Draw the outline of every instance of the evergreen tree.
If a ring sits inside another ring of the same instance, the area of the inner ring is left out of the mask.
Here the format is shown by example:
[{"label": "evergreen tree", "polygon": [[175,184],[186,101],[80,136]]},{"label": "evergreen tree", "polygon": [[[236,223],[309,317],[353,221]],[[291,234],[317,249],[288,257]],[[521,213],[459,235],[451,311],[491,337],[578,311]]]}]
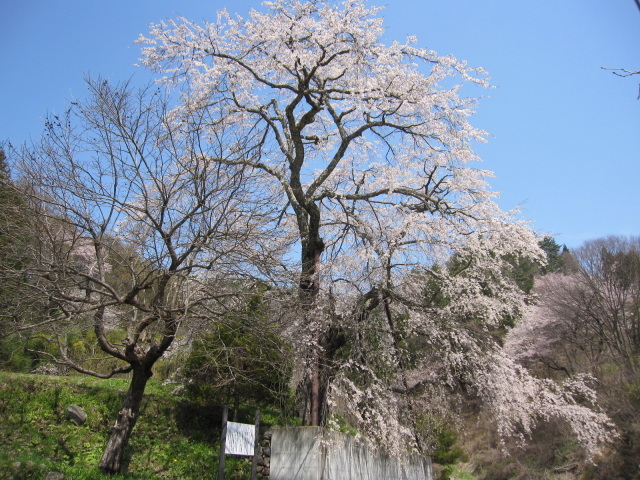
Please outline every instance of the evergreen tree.
[{"label": "evergreen tree", "polygon": [[[0,273],[1,277],[0,288],[0,318],[15,316],[15,307],[20,296],[19,289],[24,287],[25,278],[18,274],[28,262],[30,237],[29,230],[29,216],[27,212],[27,203],[25,198],[11,181],[10,176],[10,170],[4,149],[0,149]],[[6,327],[6,322],[2,322],[2,328]]]},{"label": "evergreen tree", "polygon": [[556,242],[554,238],[550,236],[546,236],[539,244],[541,248],[546,254],[547,264],[541,268],[541,273],[544,274],[557,272],[563,269],[564,265],[564,260],[563,253],[568,251],[566,245],[562,247]]},{"label": "evergreen tree", "polygon": [[197,401],[212,405],[226,404],[232,406],[232,419],[237,422],[240,402],[263,406],[286,403],[288,396],[288,382],[291,371],[290,350],[276,332],[282,327],[270,317],[261,292],[254,295],[236,311],[228,313],[224,320],[212,326],[210,330],[196,340],[183,370],[188,396]]},{"label": "evergreen tree", "polygon": [[[35,243],[31,230],[31,217],[26,198],[11,180],[9,164],[4,149],[0,148],[0,366],[6,369],[19,370],[32,368],[32,360],[25,355],[24,343],[8,336],[15,332],[15,325],[20,322],[21,317],[37,315],[39,308],[25,299],[33,300],[37,298],[27,294],[28,284],[28,277],[23,274],[24,269],[28,264],[32,247]],[[42,303],[37,299],[36,304]]]}]

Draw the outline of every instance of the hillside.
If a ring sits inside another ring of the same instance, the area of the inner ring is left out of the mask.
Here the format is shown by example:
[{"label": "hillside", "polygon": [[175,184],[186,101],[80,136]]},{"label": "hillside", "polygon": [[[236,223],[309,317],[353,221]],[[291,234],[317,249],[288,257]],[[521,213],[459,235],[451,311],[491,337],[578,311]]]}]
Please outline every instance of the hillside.
[{"label": "hillside", "polygon": [[[174,393],[174,386],[155,381],[150,382],[143,406],[143,411],[128,447],[126,473],[110,477],[101,473],[97,466],[123,394],[128,384],[128,379],[103,380],[84,376],[51,376],[0,372],[0,480],[43,479],[103,480],[110,479],[178,479],[183,480],[215,478],[217,472],[221,409],[197,405]],[[442,466],[434,465],[436,474],[459,480],[490,479],[533,479],[563,480],[603,478],[603,465],[586,465],[575,458],[575,445],[558,424],[539,429],[527,448],[508,448],[512,454],[504,456],[502,446],[491,425],[484,421],[472,420],[470,416],[463,434],[441,443],[447,447],[439,453],[444,458],[456,452],[450,461],[457,462],[443,471]],[[249,479],[250,459],[227,456],[225,466],[225,479]],[[76,426],[67,416],[68,405],[80,405],[89,417],[84,425]],[[263,427],[281,423],[277,413],[262,410]],[[254,413],[251,407],[240,410],[240,421],[251,423]],[[47,476],[52,471],[64,476]]]},{"label": "hillside", "polygon": [[[62,377],[0,373],[0,479],[44,479],[49,472],[59,472],[67,479],[82,480],[117,479],[197,479],[210,478],[217,469],[221,412],[191,404],[171,393],[173,387],[150,381],[141,418],[136,426],[127,453],[127,473],[113,477],[100,474],[97,465],[128,381],[124,379],[103,380],[87,377]],[[245,478],[250,466],[248,459],[229,457],[226,461],[226,478]],[[87,422],[79,427],[67,418],[67,407],[72,404],[81,406],[87,414]],[[269,413],[262,415],[268,421]]]}]

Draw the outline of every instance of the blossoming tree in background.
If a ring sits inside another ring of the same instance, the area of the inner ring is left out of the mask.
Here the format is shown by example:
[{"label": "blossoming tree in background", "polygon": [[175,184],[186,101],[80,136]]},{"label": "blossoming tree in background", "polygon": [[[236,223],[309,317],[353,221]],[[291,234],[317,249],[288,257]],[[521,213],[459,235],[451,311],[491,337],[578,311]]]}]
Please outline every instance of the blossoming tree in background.
[{"label": "blossoming tree in background", "polygon": [[507,346],[512,356],[525,363],[539,362],[549,369],[562,372],[567,375],[583,372],[599,376],[612,364],[616,364],[626,381],[634,381],[638,374],[637,356],[640,351],[640,246],[638,237],[611,236],[586,242],[571,253],[571,267],[568,271],[545,275],[539,279],[534,291],[536,301],[529,306],[523,319],[508,337]]}]

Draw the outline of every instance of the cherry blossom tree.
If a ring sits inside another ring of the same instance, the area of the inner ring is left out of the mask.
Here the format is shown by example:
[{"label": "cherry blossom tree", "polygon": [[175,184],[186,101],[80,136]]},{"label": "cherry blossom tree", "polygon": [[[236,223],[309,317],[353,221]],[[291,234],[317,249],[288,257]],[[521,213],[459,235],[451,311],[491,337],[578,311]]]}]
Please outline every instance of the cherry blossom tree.
[{"label": "cherry blossom tree", "polygon": [[344,315],[352,321],[343,325],[353,344],[344,360],[336,370],[330,390],[330,401],[334,412],[358,425],[362,432],[399,454],[408,446],[427,453],[431,446],[416,421],[422,415],[435,412],[437,418],[451,416],[451,412],[443,412],[441,407],[474,398],[480,399],[484,415],[493,416],[498,431],[505,439],[513,437],[519,442],[531,436],[538,423],[552,419],[565,422],[575,435],[588,458],[596,455],[603,444],[615,437],[615,427],[596,401],[592,377],[576,375],[559,383],[534,377],[516,360],[529,344],[525,340],[515,348],[513,338],[502,348],[504,333],[516,318],[516,327],[511,333],[521,332],[520,317],[530,309],[515,278],[509,274],[511,255],[497,256],[496,249],[506,241],[497,233],[483,238],[480,243],[467,250],[461,249],[453,261],[443,268],[414,268],[411,274],[383,285],[377,296],[364,302],[347,301],[345,310],[357,308],[358,314]]},{"label": "cherry blossom tree", "polygon": [[[384,439],[400,448],[401,437],[420,448],[399,412],[407,405],[393,394],[407,394],[428,375],[411,380],[411,363],[404,357],[405,332],[418,335],[432,347],[431,365],[415,361],[414,371],[428,372],[441,365],[452,383],[466,372],[476,372],[489,360],[500,362],[490,330],[522,311],[525,296],[508,272],[512,259],[542,260],[538,240],[527,225],[499,208],[486,180],[490,173],[478,168],[472,144],[486,135],[469,122],[476,100],[462,96],[465,89],[489,86],[485,71],[417,46],[413,36],[403,43],[382,44],[383,26],[378,7],[368,6],[364,0],[347,0],[338,4],[320,1],[276,0],[263,2],[263,11],[252,10],[247,19],[221,11],[214,23],[196,24],[184,18],[152,25],[149,36],[141,36],[143,64],[162,75],[162,82],[182,93],[180,110],[199,116],[203,131],[215,131],[217,124],[232,125],[233,135],[226,147],[244,154],[220,159],[223,164],[261,170],[263,182],[278,199],[282,237],[292,242],[292,254],[301,256],[296,268],[297,309],[292,309],[291,328],[303,366],[298,376],[305,407],[301,410],[306,423],[316,425],[329,420],[331,409],[348,408],[360,424],[387,426],[379,432],[408,432]],[[424,300],[429,282],[437,282],[441,305]],[[368,344],[377,351],[377,359],[358,351]],[[392,380],[381,374],[388,366],[401,374]],[[465,378],[482,383],[489,377],[471,373]],[[455,254],[459,260],[455,268],[444,268]],[[484,395],[499,403],[502,395]],[[480,361],[480,352],[495,352]],[[575,404],[566,401],[564,405],[569,411]]]},{"label": "cherry blossom tree", "polygon": [[[65,116],[49,118],[41,142],[12,152],[15,165],[33,209],[38,239],[25,272],[33,291],[48,300],[45,316],[25,319],[22,328],[36,329],[60,347],[58,354],[39,352],[74,370],[106,379],[121,373],[131,373],[131,381],[100,462],[100,469],[111,474],[121,470],[124,450],[140,412],[141,402],[154,365],[170,348],[183,328],[218,318],[232,305],[240,284],[250,290],[251,278],[264,277],[272,265],[277,266],[277,240],[271,236],[269,225],[274,213],[270,202],[251,168],[231,160],[245,152],[233,152],[211,138],[203,138],[193,115],[170,111],[169,100],[156,86],[135,90],[126,84],[114,85],[100,79],[88,80],[89,100],[76,103]],[[102,354],[101,358],[76,358],[66,349],[65,337],[71,331],[92,332]],[[221,137],[227,133],[220,124],[215,133]]]},{"label": "cherry blossom tree", "polygon": [[521,323],[512,333],[508,344],[514,355],[523,360],[536,360],[544,362],[547,366],[571,373],[583,371],[598,375],[601,366],[608,362],[617,363],[631,378],[638,374],[637,358],[640,348],[640,244],[638,237],[617,237],[613,236],[587,242],[572,253],[573,271],[543,276],[538,280],[535,291],[536,301],[528,310]]},{"label": "cherry blossom tree", "polygon": [[505,340],[505,354],[544,378],[558,378],[573,382],[582,375],[585,380],[590,376],[598,380],[592,383],[600,394],[600,404],[615,422],[619,433],[619,447],[608,459],[623,477],[634,469],[638,442],[635,386],[638,380],[638,371],[640,283],[640,243],[638,237],[611,236],[586,242],[571,253],[566,262],[570,267],[566,271],[545,275],[537,279],[531,304],[527,306],[521,319]]}]

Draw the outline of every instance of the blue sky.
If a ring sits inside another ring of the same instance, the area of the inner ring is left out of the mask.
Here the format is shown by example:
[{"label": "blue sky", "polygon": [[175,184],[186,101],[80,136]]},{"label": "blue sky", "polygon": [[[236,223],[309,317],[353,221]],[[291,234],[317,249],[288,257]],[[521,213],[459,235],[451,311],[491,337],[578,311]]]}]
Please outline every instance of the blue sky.
[{"label": "blue sky", "polygon": [[[416,35],[421,46],[468,61],[469,65],[485,67],[492,79],[495,89],[469,91],[475,95],[483,95],[473,124],[492,133],[489,143],[476,147],[485,168],[496,173],[491,185],[501,193],[500,204],[505,210],[520,206],[523,218],[530,220],[536,231],[555,235],[558,243],[577,248],[583,241],[609,235],[640,235],[640,108],[639,91],[640,77],[619,78],[600,67],[640,70],[640,12],[633,0],[543,0],[536,2],[507,0],[386,0],[383,14],[387,31],[385,41],[404,40],[407,35]],[[153,0],[0,0],[4,26],[0,30],[0,139],[17,144],[40,135],[43,116],[48,112],[63,112],[69,101],[85,95],[84,74],[101,75],[116,81],[132,78],[143,83],[151,76],[136,64],[140,48],[133,43],[140,33],[148,32],[147,24],[182,15],[195,21],[215,19],[215,11],[224,8],[245,15],[250,7],[260,8],[260,1],[240,0]]]}]

